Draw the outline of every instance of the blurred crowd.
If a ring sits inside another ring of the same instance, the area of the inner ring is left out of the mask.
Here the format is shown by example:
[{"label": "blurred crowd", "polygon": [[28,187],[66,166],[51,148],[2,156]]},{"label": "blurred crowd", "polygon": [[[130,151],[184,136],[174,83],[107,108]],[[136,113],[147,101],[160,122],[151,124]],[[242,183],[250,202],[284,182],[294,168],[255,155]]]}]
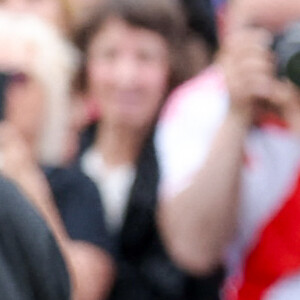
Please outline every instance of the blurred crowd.
[{"label": "blurred crowd", "polygon": [[197,300],[297,300],[300,294],[300,183],[299,177],[300,145],[300,5],[297,0],[83,0],[0,0],[0,275],[0,298],[4,300]]}]

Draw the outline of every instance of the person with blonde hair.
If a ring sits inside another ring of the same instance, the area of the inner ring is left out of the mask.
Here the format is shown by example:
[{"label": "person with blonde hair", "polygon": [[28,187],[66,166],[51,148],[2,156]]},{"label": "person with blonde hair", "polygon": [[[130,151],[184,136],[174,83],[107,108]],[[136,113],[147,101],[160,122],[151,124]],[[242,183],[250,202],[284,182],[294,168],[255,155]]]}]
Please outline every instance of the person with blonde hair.
[{"label": "person with blonde hair", "polygon": [[[0,58],[0,68],[4,71],[11,72],[21,76],[12,76],[12,83],[9,87],[7,93],[6,119],[14,123],[21,132],[32,151],[40,163],[48,165],[58,165],[62,163],[62,153],[65,141],[68,124],[70,117],[71,92],[73,76],[79,63],[79,54],[69,42],[60,36],[58,32],[49,28],[37,19],[29,16],[3,13],[0,22],[0,41],[1,45]],[[18,83],[28,84],[30,79],[34,80],[38,89],[42,90],[44,101],[40,101],[41,95],[35,96],[29,95],[31,101],[36,101],[30,108],[21,89],[25,87]],[[20,99],[16,99],[19,95]]]},{"label": "person with blonde hair", "polygon": [[[81,8],[78,8],[74,1],[68,0],[39,0],[35,1],[27,0],[5,0],[0,2],[0,9],[21,15],[33,15],[47,22],[61,31],[68,39],[71,39],[73,33],[79,25],[78,24],[78,14],[81,14]],[[72,105],[69,109],[72,115],[72,120],[68,129],[68,142],[65,146],[65,156],[63,164],[67,164],[72,161],[77,151],[78,139],[78,132],[81,127],[82,106],[80,101],[75,101],[79,98],[74,95]]]},{"label": "person with blonde hair", "polygon": [[[6,87],[4,92],[3,111],[4,122],[0,126],[0,142],[1,172],[17,183],[36,207],[47,222],[54,234],[60,246],[70,274],[73,299],[92,300],[103,299],[112,280],[113,267],[108,256],[101,248],[101,241],[104,231],[97,219],[101,213],[101,209],[95,187],[83,174],[73,168],[72,175],[66,170],[53,169],[49,171],[49,167],[56,167],[60,165],[63,158],[64,148],[68,133],[71,82],[78,64],[79,56],[73,46],[62,37],[56,29],[40,19],[27,15],[22,15],[0,11],[0,70],[7,78]],[[81,222],[83,215],[88,218],[97,220],[93,223],[95,234],[91,236],[87,223]],[[76,214],[79,224],[77,228],[69,230],[68,216]],[[65,207],[66,196],[78,205],[71,212]],[[53,187],[53,177],[59,178],[59,186]],[[48,182],[40,166],[46,166],[45,172]]]}]

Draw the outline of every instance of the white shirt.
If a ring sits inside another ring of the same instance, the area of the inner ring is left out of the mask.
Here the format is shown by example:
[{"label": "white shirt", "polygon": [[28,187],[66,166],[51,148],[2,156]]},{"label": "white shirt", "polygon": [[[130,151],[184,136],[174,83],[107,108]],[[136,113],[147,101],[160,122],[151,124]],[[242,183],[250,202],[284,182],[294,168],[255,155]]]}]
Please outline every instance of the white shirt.
[{"label": "white shirt", "polygon": [[129,194],[132,186],[135,179],[136,171],[134,166],[130,164],[125,164],[112,168],[108,168],[103,160],[100,152],[90,148],[83,156],[81,160],[81,165],[83,172],[91,178],[98,188],[101,198],[105,213],[105,220],[109,228],[113,233],[121,229],[124,219],[129,198]]}]

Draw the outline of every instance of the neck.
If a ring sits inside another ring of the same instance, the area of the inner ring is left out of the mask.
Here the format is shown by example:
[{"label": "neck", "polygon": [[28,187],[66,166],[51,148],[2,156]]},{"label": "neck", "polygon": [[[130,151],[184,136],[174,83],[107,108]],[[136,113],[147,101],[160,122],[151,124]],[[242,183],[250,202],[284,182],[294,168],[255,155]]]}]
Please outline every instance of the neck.
[{"label": "neck", "polygon": [[96,150],[100,150],[104,161],[107,165],[112,167],[124,164],[134,164],[138,158],[143,146],[144,142],[149,130],[132,130],[131,128],[119,127],[115,127],[103,124],[101,124],[100,128],[97,135],[95,146]]}]

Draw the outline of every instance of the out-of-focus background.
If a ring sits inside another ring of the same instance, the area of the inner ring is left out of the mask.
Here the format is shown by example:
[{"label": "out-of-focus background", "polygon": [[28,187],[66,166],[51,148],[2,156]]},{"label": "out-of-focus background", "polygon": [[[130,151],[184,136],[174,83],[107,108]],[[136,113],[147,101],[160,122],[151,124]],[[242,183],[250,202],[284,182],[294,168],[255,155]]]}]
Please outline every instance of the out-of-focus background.
[{"label": "out-of-focus background", "polygon": [[[51,268],[51,263],[46,245],[36,244],[33,252],[27,244],[33,244],[24,238],[18,247],[21,257],[44,255],[44,266],[34,260],[27,264],[15,263],[14,244],[7,241],[21,230],[14,221],[4,223],[12,234],[0,234],[0,246],[3,250],[4,264],[19,265],[16,269],[8,267],[0,281],[4,281],[3,290],[11,285],[28,299],[53,299],[47,291],[41,296],[46,284],[36,280],[32,274],[43,274],[50,285],[53,275],[57,280],[50,289],[55,290],[64,287],[74,300],[207,300],[220,299],[225,278],[225,262],[216,260],[208,271],[200,272],[184,266],[169,248],[168,238],[164,238],[158,220],[162,192],[160,179],[165,175],[157,158],[155,131],[161,116],[172,124],[171,116],[183,107],[175,100],[170,109],[168,96],[182,98],[197,86],[197,78],[219,60],[219,48],[226,54],[233,46],[224,41],[234,20],[244,20],[244,15],[251,14],[251,3],[246,0],[232,0],[229,5],[225,0],[2,0],[0,5],[0,173],[13,183],[43,220],[53,236],[66,266],[67,275]],[[11,211],[9,220],[18,219],[20,215],[27,219],[20,206]],[[183,152],[176,160],[182,170],[189,161]],[[218,90],[222,84],[214,86],[209,74],[200,89],[205,85]],[[228,7],[238,2],[250,4],[228,13]],[[169,135],[171,141],[184,131],[180,126]],[[235,295],[227,299],[266,299],[259,297],[239,298]],[[192,128],[193,118],[185,120],[184,125]],[[181,220],[172,223],[175,234]],[[9,197],[3,192],[3,201],[10,201]],[[211,106],[207,105],[208,121]],[[177,253],[186,253],[184,246]],[[29,217],[25,224],[30,224],[33,220]],[[258,62],[261,69],[268,68]],[[209,102],[209,93],[205,94]]]}]

